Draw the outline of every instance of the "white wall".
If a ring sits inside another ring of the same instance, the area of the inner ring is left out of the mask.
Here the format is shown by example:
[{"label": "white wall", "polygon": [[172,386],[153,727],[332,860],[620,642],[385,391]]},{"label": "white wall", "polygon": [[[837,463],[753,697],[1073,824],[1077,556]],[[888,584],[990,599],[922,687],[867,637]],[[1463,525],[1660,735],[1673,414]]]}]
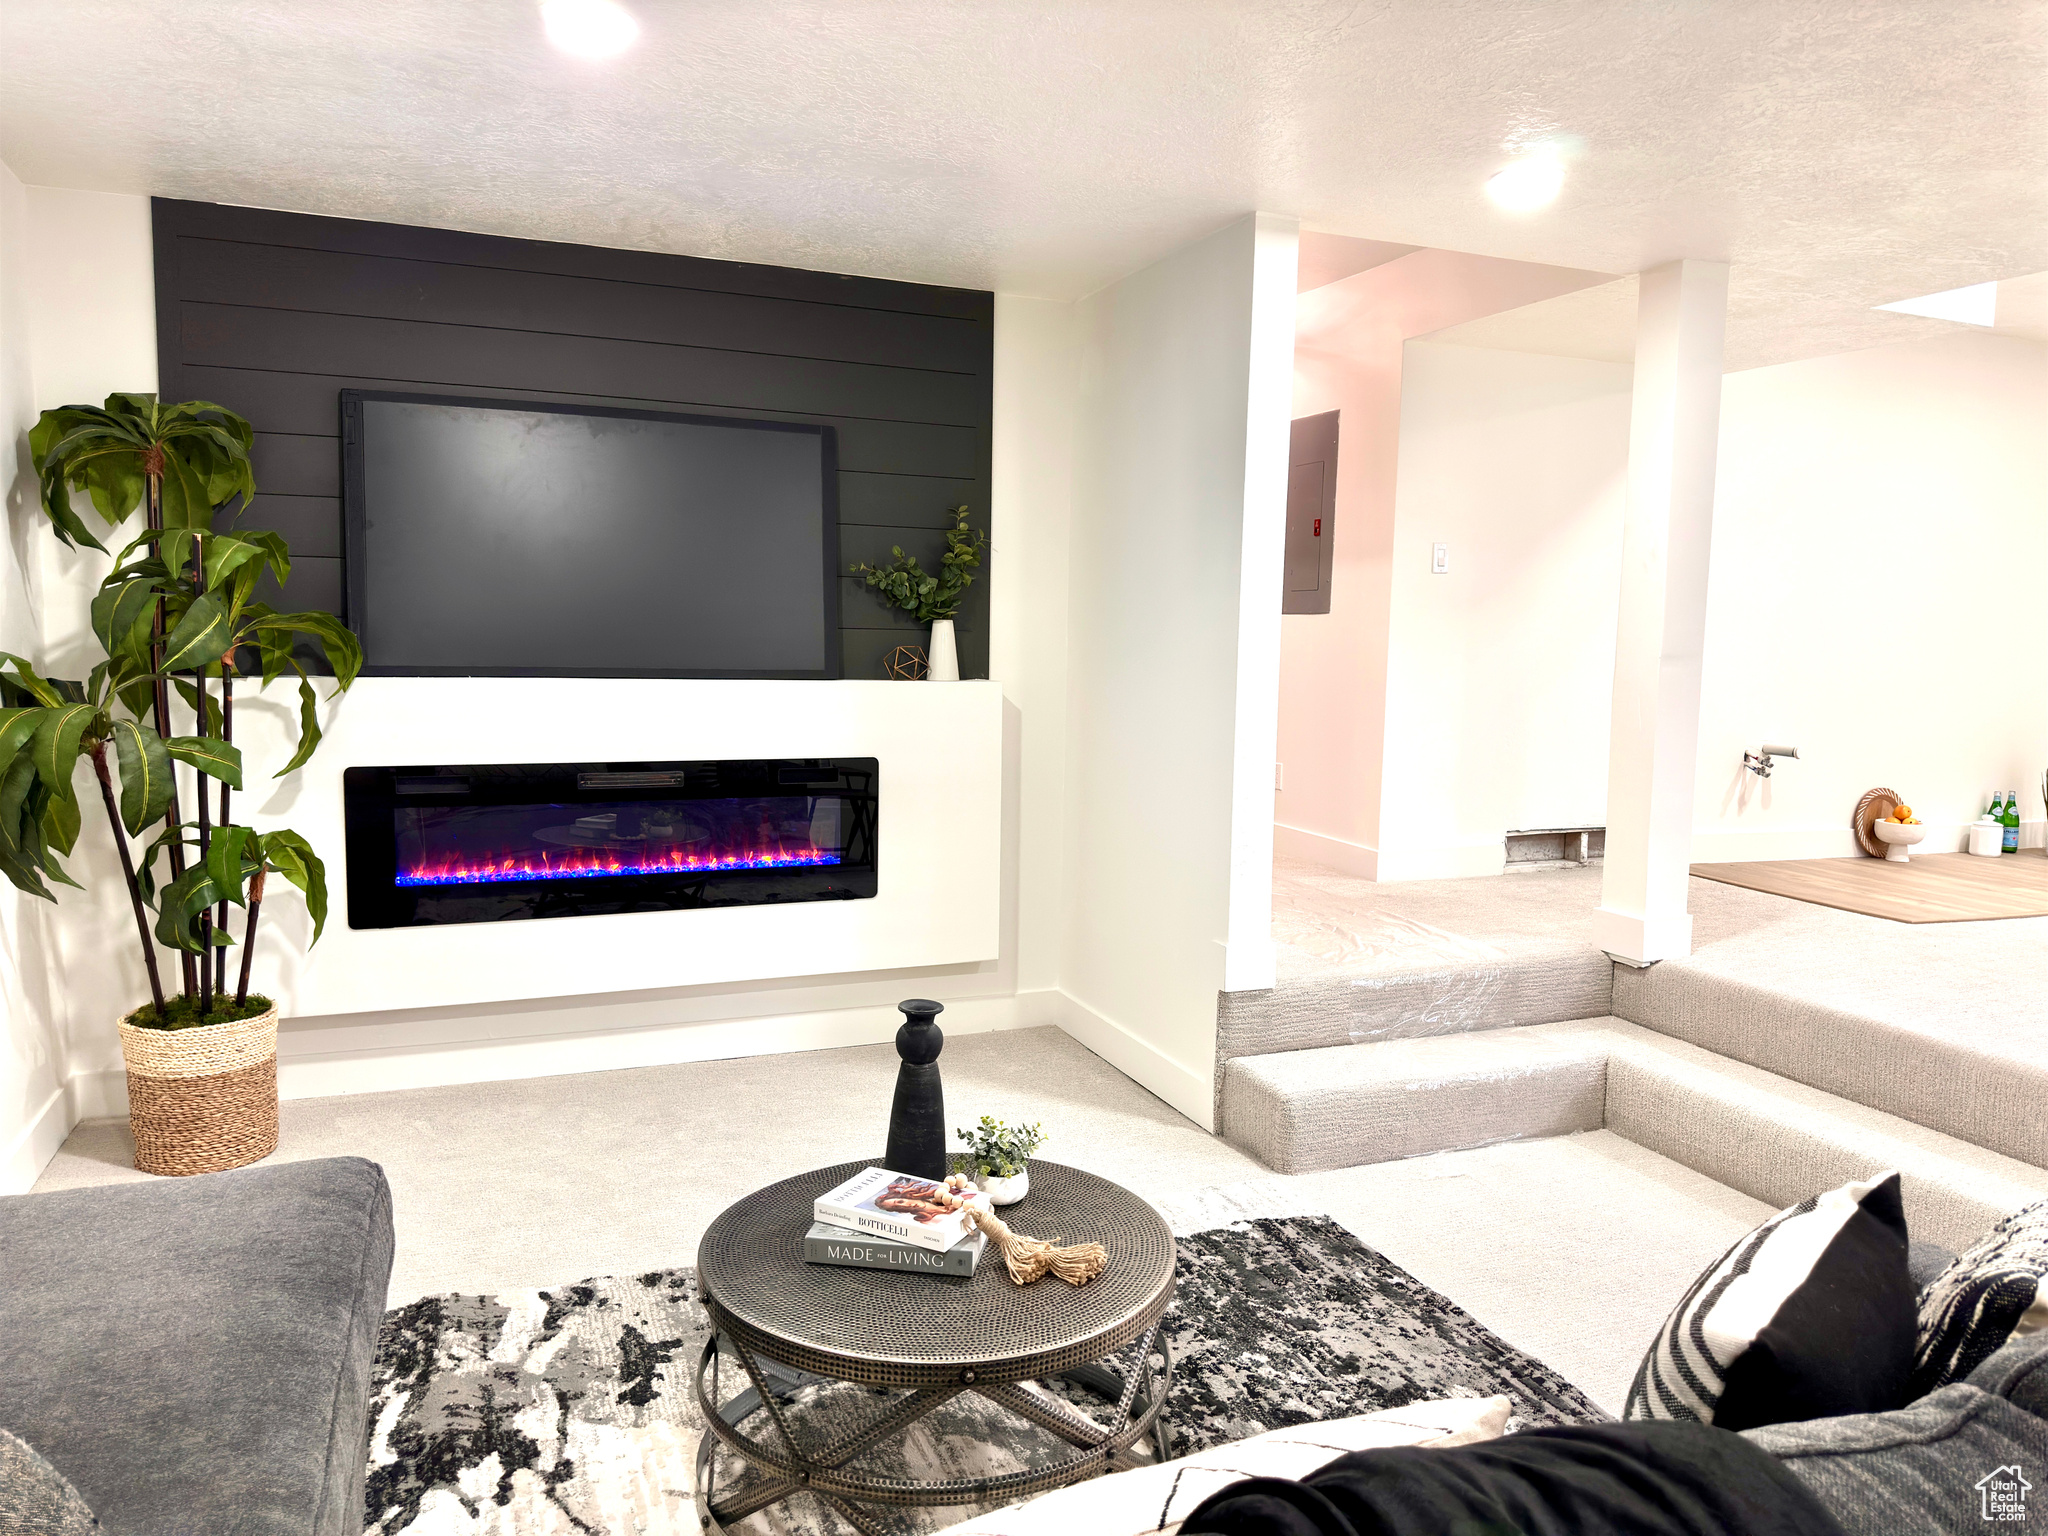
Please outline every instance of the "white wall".
[{"label": "white wall", "polygon": [[[1054,1022],[1063,905],[1059,808],[1064,777],[1065,547],[1078,341],[1074,307],[1001,297],[997,305],[991,584],[991,668],[1000,682],[1001,806],[973,812],[973,826],[999,825],[1000,877],[989,887],[998,912],[993,944],[938,964],[912,928],[885,968],[846,969],[845,947],[805,967],[801,961],[751,967],[759,980],[735,981],[730,966],[688,980],[686,964],[659,978],[636,969],[630,991],[583,992],[552,965],[530,966],[515,984],[479,985],[471,1000],[391,1007],[392,992],[361,996],[311,981],[337,935],[333,927],[308,967],[260,943],[281,992],[304,980],[311,1008],[351,1008],[289,1018],[281,1045],[281,1086],[287,1097],[363,1091],[882,1041],[894,1036],[897,998],[923,994],[948,1004],[942,1023],[957,1032]],[[25,210],[26,274],[4,287],[21,301],[30,367],[19,369],[20,331],[4,343],[5,375],[33,398],[6,401],[10,428],[33,419],[34,409],[155,386],[154,296],[147,198],[32,188],[6,208]],[[47,1076],[68,1075],[69,1099],[45,1127],[60,1138],[78,1116],[126,1112],[113,1015],[143,994],[141,971],[107,840],[87,835],[75,866],[95,894],[66,892],[53,926],[58,978],[45,1014],[9,1006],[10,1016],[47,1018],[36,1040],[19,1046],[10,1021],[9,1051],[42,1055]],[[23,575],[0,569],[9,637],[37,629],[13,594],[16,585],[41,582],[40,660],[61,672],[89,656],[86,606],[104,558],[61,555],[15,476],[9,483],[11,530],[31,557]],[[353,730],[373,730],[387,705],[369,679],[329,714],[338,734],[307,771],[263,803],[279,819],[305,820],[345,766],[335,747]],[[917,813],[939,821],[949,793],[943,744],[907,782]],[[11,1070],[0,1144],[11,1147],[26,1101]],[[321,844],[338,885],[343,864],[336,834]],[[280,901],[276,945],[301,921]],[[23,1161],[39,1169],[55,1141]],[[980,924],[980,908],[969,900],[960,914]],[[346,923],[338,894],[330,924]],[[902,718],[906,743],[920,720]],[[886,734],[892,714],[867,727]],[[982,772],[968,800],[989,786]]]},{"label": "white wall", "polygon": [[[1295,235],[1292,224],[1257,215],[1194,243],[1082,303],[1085,351],[1072,534],[1065,942],[1060,984],[1073,1005],[1063,1022],[1086,1043],[1193,1119],[1210,1123],[1217,995],[1229,975],[1232,943],[1270,956],[1269,912],[1259,910],[1257,933],[1233,928],[1233,859],[1244,879],[1270,880],[1269,870],[1249,868],[1264,841],[1239,813],[1242,753],[1256,762],[1255,822],[1268,823],[1286,418]],[[1240,658],[1267,654],[1262,681]],[[1235,907],[1267,906],[1241,890]]]},{"label": "white wall", "polygon": [[1395,530],[1395,497],[1402,414],[1403,345],[1406,339],[1608,280],[1601,274],[1436,250],[1421,250],[1300,295],[1297,305],[1293,416],[1341,413],[1331,607],[1327,614],[1283,617],[1277,755],[1286,777],[1273,802],[1278,850],[1371,879],[1380,877]]},{"label": "white wall", "polygon": [[[1403,362],[1386,699],[1387,737],[1377,879],[1390,880],[1499,873],[1506,830],[1604,825],[1608,737],[1630,410],[1630,368],[1612,363],[1410,341]],[[1449,573],[1431,573],[1432,545],[1449,544]]]},{"label": "white wall", "polygon": [[991,673],[1004,682],[1005,730],[1015,777],[1016,821],[1031,829],[1028,839],[1013,825],[1007,863],[1016,876],[1004,889],[1015,928],[1016,986],[1033,1020],[1052,1017],[1045,1004],[1058,986],[1063,927],[1064,814],[1069,610],[1068,565],[1075,466],[1075,408],[1079,386],[1082,340],[1079,311],[1074,304],[998,294],[995,309],[993,492],[996,512],[991,545]]},{"label": "white wall", "polygon": [[[1694,858],[1711,860],[1846,855],[1855,851],[1847,821],[1859,795],[1876,785],[1897,789],[1930,826],[1925,848],[1957,849],[1990,790],[2020,789],[2029,842],[2041,841],[2040,775],[2048,765],[2048,346],[2014,337],[1962,334],[1730,374],[1724,382],[1699,746]],[[1741,753],[1767,740],[1800,747],[1800,761],[1781,761],[1767,785],[1740,769]]]},{"label": "white wall", "polygon": [[[0,1196],[26,1190],[69,1128],[62,1021],[52,995],[48,953],[48,906],[8,884],[0,884]],[[26,435],[35,418],[32,357],[28,323],[29,210],[27,193],[10,169],[0,163],[0,486],[5,495],[6,539],[0,546],[0,649],[37,659],[41,649],[39,555],[42,515],[37,508]]]}]

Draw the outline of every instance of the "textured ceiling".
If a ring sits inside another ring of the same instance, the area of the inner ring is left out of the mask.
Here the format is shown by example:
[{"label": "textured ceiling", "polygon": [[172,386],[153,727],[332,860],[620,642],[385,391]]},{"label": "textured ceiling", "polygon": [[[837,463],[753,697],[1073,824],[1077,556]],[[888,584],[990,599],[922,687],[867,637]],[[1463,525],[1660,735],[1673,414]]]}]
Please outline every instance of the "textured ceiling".
[{"label": "textured ceiling", "polygon": [[[1869,312],[1876,302],[2048,269],[2048,23],[2036,0],[1124,0],[1112,2],[626,0],[644,25],[641,44],[607,64],[577,63],[547,49],[528,0],[204,0],[0,0],[0,154],[30,183],[172,195],[1076,297],[1255,207],[1337,234],[1622,274],[1683,255],[1734,261],[1730,347],[1760,362],[1925,334],[1926,321]],[[1535,215],[1503,214],[1480,191],[1510,149],[1545,139],[1564,143],[1571,167],[1561,199]]]},{"label": "textured ceiling", "polygon": [[[1598,286],[1584,288],[1435,331],[1423,339],[1504,350],[1554,354],[1625,363],[1633,362],[1637,280],[1632,276]],[[1902,329],[1910,334],[1889,338],[1902,340],[1949,332],[1988,331],[2048,343],[2048,272],[1998,282],[1995,325],[1983,328],[1914,316],[1910,327],[1893,327],[1887,316],[1885,330]],[[1746,335],[1731,334],[1726,360],[1729,372],[1783,358],[1755,355],[1756,328]]]},{"label": "textured ceiling", "polygon": [[1415,250],[1413,246],[1303,230],[1299,236],[1297,292],[1308,292],[1396,259]]}]

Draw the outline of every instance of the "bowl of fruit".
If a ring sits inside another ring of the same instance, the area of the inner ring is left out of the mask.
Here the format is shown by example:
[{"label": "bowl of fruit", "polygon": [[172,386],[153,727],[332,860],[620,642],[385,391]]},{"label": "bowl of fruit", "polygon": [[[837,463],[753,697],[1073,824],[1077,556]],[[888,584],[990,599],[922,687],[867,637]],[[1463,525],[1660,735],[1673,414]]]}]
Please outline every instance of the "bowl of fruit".
[{"label": "bowl of fruit", "polygon": [[1909,848],[1923,840],[1926,827],[1913,815],[1911,806],[1900,804],[1887,816],[1876,819],[1871,825],[1871,830],[1878,840],[1887,846],[1886,862],[1910,862]]}]

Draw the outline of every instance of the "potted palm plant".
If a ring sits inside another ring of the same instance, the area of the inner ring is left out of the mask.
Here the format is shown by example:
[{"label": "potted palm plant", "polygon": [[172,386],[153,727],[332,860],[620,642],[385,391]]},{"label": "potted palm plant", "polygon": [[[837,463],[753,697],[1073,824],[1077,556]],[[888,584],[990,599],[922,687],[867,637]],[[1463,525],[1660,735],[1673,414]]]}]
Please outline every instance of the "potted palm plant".
[{"label": "potted palm plant", "polygon": [[959,680],[954,616],[979,566],[987,534],[969,527],[969,509],[963,505],[953,510],[954,525],[944,531],[945,547],[937,573],[927,573],[915,555],[906,555],[900,546],[892,547],[892,562],[882,567],[860,561],[850,569],[886,602],[931,625],[926,677],[931,681]]},{"label": "potted palm plant", "polygon": [[[298,748],[277,777],[298,769],[318,746],[317,696],[297,649],[316,651],[344,691],[363,664],[356,638],[329,613],[282,613],[253,596],[263,573],[289,580],[288,545],[271,531],[215,531],[216,512],[253,497],[249,423],[208,401],[164,406],[151,394],[114,394],[101,407],[69,406],[44,413],[29,437],[44,509],[60,542],[105,550],[72,502],[80,491],[110,528],[144,508],[146,529],[119,551],[91,606],[92,631],[104,655],[83,683],[43,677],[26,658],[0,653],[0,868],[16,887],[54,901],[51,883],[79,886],[63,868],[83,829],[77,770],[89,764],[122,870],[151,996],[119,1021],[139,1169],[179,1175],[244,1165],[274,1150],[277,1135],[276,1006],[250,989],[253,943],[270,874],[302,891],[318,938],[326,910],[325,867],[304,838],[284,827],[263,832],[233,820],[233,794],[244,787],[243,755],[233,742],[234,680],[253,658],[263,687],[295,672],[300,697]],[[178,956],[180,986],[167,989],[158,947]],[[242,951],[236,984],[229,990],[229,949]],[[239,940],[230,918],[243,911]]]}]

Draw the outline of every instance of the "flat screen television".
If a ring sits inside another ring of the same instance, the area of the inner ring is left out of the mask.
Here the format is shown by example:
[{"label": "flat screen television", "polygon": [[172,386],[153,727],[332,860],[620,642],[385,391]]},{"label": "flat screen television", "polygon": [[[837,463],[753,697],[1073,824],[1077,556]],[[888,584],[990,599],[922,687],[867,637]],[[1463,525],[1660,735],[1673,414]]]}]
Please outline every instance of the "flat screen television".
[{"label": "flat screen television", "polygon": [[826,426],[537,402],[350,390],[342,392],[346,619],[364,644],[369,674],[829,678],[839,676],[836,440]]}]

